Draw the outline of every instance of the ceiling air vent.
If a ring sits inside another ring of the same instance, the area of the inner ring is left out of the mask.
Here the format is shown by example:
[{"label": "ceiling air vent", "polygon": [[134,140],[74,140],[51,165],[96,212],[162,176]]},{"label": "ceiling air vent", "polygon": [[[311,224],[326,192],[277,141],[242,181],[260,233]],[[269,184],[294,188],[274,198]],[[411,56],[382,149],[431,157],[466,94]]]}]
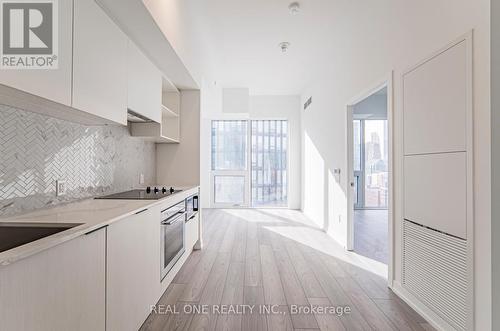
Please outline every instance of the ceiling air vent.
[{"label": "ceiling air vent", "polygon": [[311,98],[310,96],[304,104],[304,110],[305,110],[311,105],[312,101],[312,95]]}]

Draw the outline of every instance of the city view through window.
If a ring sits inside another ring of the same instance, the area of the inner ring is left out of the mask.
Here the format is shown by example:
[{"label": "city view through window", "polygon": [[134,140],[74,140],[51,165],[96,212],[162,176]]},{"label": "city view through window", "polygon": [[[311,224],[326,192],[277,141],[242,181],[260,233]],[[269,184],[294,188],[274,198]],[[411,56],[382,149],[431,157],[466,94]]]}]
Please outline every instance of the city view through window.
[{"label": "city view through window", "polygon": [[354,203],[356,208],[387,208],[388,204],[388,127],[387,120],[354,120],[353,124],[354,132],[354,155],[355,187],[355,199]]}]

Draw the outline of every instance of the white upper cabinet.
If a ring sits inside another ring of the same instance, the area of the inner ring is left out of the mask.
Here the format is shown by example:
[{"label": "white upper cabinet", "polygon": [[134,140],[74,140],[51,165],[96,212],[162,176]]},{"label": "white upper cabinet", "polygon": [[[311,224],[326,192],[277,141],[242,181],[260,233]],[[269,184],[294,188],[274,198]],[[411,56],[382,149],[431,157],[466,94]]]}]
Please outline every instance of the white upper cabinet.
[{"label": "white upper cabinet", "polygon": [[58,69],[0,69],[0,83],[37,96],[69,106],[71,105],[71,79],[72,57],[72,21],[73,1],[58,1]]},{"label": "white upper cabinet", "polygon": [[470,73],[467,65],[468,59],[466,48],[466,42],[462,41],[417,67],[403,76],[404,92],[404,151],[405,155],[429,153],[466,151],[466,142],[467,134],[466,125],[469,100],[468,86]]},{"label": "white upper cabinet", "polygon": [[74,0],[73,62],[73,107],[82,110],[123,125],[127,125],[127,48],[128,38],[106,14],[94,0]]},{"label": "white upper cabinet", "polygon": [[159,124],[162,122],[162,73],[114,22],[95,0],[58,1],[57,49],[58,61],[58,69],[0,69],[0,95],[3,104],[67,120],[89,125],[104,124],[114,124],[127,125],[127,108]]},{"label": "white upper cabinet", "polygon": [[158,123],[161,122],[162,81],[162,77],[160,72],[156,67],[141,51],[131,40],[129,40],[127,52],[128,86],[128,109],[148,118]]}]

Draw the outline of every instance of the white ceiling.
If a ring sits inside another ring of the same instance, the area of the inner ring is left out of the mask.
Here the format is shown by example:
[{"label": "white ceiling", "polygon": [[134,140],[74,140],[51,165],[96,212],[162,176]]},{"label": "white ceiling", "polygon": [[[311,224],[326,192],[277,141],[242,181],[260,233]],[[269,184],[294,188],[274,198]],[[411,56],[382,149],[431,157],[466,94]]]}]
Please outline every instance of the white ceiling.
[{"label": "white ceiling", "polygon": [[[374,30],[383,33],[391,27],[388,19],[393,14],[387,11],[387,2],[395,0],[299,0],[300,10],[297,15],[290,15],[288,7],[293,0],[126,0],[98,0],[131,35],[136,36],[135,40],[160,66],[173,82],[181,87],[190,88],[216,82],[219,87],[247,87],[252,95],[300,95],[319,75],[345,80],[349,77],[339,77],[340,68],[347,62],[364,65],[367,54],[356,51],[384,47],[379,38],[370,37]],[[137,23],[146,9],[156,23],[156,30]],[[291,44],[287,53],[282,53],[279,44],[284,41]],[[162,33],[167,38],[163,39],[156,36]]]},{"label": "white ceiling", "polygon": [[[345,19],[346,12],[342,8],[346,2],[333,0],[299,0],[300,10],[297,15],[290,15],[288,7],[292,1],[282,0],[253,0],[249,1],[233,0],[212,0],[197,3],[204,6],[202,15],[195,18],[201,22],[212,49],[213,61],[215,65],[215,79],[220,87],[249,87],[251,94],[300,94],[309,81],[318,73],[327,69],[336,51],[336,44],[333,37],[336,28],[340,27]],[[290,42],[289,50],[285,53],[280,52],[279,43],[283,41]]]}]

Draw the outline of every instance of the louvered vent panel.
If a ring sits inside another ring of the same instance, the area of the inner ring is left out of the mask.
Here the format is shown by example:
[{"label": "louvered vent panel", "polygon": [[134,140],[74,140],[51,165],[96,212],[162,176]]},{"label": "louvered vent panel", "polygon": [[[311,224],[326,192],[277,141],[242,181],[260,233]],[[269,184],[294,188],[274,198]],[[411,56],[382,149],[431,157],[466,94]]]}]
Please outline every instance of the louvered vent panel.
[{"label": "louvered vent panel", "polygon": [[405,220],[403,235],[404,246],[403,255],[403,286],[451,325],[460,330],[466,330],[467,312],[466,300],[467,296],[467,241],[425,227]]}]

